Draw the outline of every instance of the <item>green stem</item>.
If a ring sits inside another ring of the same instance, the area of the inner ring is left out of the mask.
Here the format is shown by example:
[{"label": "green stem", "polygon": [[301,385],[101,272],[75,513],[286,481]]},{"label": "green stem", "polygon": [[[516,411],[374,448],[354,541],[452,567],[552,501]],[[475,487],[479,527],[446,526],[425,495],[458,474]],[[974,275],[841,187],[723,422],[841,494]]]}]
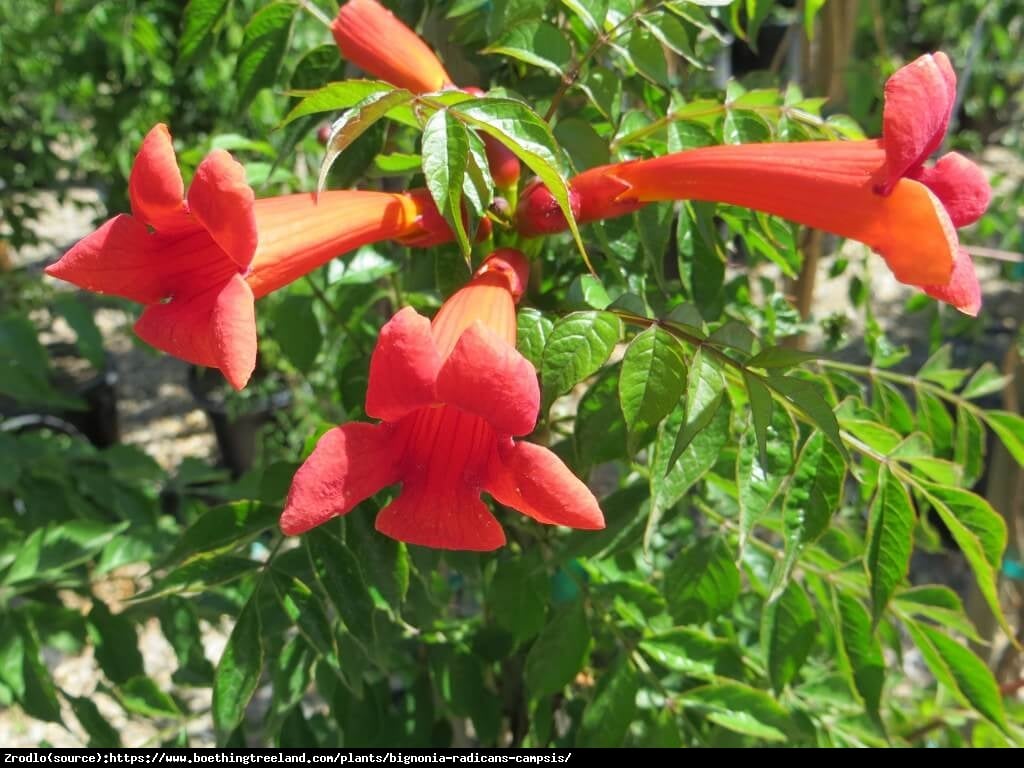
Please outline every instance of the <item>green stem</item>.
[{"label": "green stem", "polygon": [[394,296],[394,300],[396,308],[401,308],[405,306],[404,294],[401,286],[401,282],[396,272],[392,272],[390,276],[390,281]]},{"label": "green stem", "polygon": [[[642,127],[615,139],[610,143],[609,150],[613,153],[621,147],[644,138],[679,120],[692,120],[722,114],[733,107],[730,101],[723,104],[692,112],[680,110],[661,117]],[[744,107],[743,111],[790,118],[806,124],[827,130],[832,136],[839,136],[825,120],[806,111],[785,106],[773,105],[755,105],[748,107]]]},{"label": "green stem", "polygon": [[559,86],[552,98],[551,104],[544,116],[545,122],[549,122],[554,116],[562,100],[570,87],[576,83],[584,67],[605,45],[614,40],[617,35],[627,23],[631,23],[642,15],[643,11],[637,10],[625,17],[609,31],[600,33],[581,58],[573,67],[571,71],[563,77]]},{"label": "green stem", "polygon": [[332,22],[324,13],[309,0],[299,0],[299,6],[305,11],[330,30]]},{"label": "green stem", "polygon": [[330,301],[323,289],[316,283],[311,274],[304,275],[304,277],[314,295],[321,303],[332,318],[338,325],[344,327],[345,323],[336,309]]},{"label": "green stem", "polygon": [[984,409],[964,398],[937,385],[912,376],[870,366],[861,365],[825,359],[817,360],[819,366],[861,375],[872,379],[876,378],[909,387],[915,390],[922,390],[934,395],[970,412],[977,417],[984,419],[985,415]]}]

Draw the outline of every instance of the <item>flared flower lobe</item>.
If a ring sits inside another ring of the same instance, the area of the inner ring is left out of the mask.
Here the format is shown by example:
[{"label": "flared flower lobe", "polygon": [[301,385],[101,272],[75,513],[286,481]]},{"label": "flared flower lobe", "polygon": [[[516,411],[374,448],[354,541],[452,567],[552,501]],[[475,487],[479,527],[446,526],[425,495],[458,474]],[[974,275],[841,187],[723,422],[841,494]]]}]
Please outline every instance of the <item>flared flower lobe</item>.
[{"label": "flared flower lobe", "polygon": [[884,89],[883,130],[887,159],[885,191],[891,190],[899,179],[920,167],[941,145],[946,133],[956,96],[956,75],[948,58],[942,51],[934,54],[925,54],[897,71],[887,81]]},{"label": "flared flower lobe", "polygon": [[[503,529],[480,498],[482,491],[542,523],[587,528],[603,528],[603,516],[590,490],[549,450],[512,439],[534,430],[540,401],[536,372],[515,349],[515,305],[527,283],[527,263],[517,251],[498,251],[485,262],[468,285],[453,294],[431,323],[406,307],[384,326],[371,360],[366,412],[383,420],[378,425],[343,425],[328,433],[297,474],[280,521],[285,534],[298,534],[348,511],[360,501],[387,486],[401,482],[401,493],[379,513],[376,524],[379,532],[410,543],[439,548],[487,551],[505,544]],[[370,456],[376,470],[368,473],[360,456]]]}]

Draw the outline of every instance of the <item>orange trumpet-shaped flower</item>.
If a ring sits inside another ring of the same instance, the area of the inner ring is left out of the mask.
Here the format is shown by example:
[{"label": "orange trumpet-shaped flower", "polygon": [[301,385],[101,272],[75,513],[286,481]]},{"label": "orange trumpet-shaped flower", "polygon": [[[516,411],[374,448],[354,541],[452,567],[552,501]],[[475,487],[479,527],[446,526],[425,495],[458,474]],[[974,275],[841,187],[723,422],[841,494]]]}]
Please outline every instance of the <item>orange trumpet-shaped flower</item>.
[{"label": "orange trumpet-shaped flower", "polygon": [[[932,168],[923,165],[944,138],[955,96],[955,75],[944,53],[923,56],[896,72],[886,85],[881,141],[773,143],[699,148],[652,159],[615,164],[589,170],[570,181],[582,222],[626,214],[652,201],[687,199],[721,202],[757,209],[862,242],[882,255],[898,280],[915,286],[971,315],[977,314],[981,304],[980,290],[969,255],[959,246],[955,228],[972,223],[982,215],[992,195],[982,170],[957,153],[946,154]],[[565,223],[545,186],[529,187],[516,213],[521,233],[531,235],[562,230]]]},{"label": "orange trumpet-shaped flower", "polygon": [[452,86],[451,78],[429,46],[411,29],[375,0],[349,0],[340,9],[332,25],[332,33],[339,49],[347,59],[368,73],[398,87],[417,93],[435,92]]},{"label": "orange trumpet-shaped flower", "polygon": [[[420,37],[375,0],[351,0],[341,8],[332,25],[332,32],[339,48],[345,57],[367,73],[382,80],[415,93],[427,93],[455,87],[440,61]],[[517,183],[520,175],[520,165],[517,157],[509,149],[489,135],[483,135],[489,167],[495,182],[499,188],[507,188]],[[462,90],[477,96],[483,96],[483,90],[471,86]]]},{"label": "orange trumpet-shaped flower", "polygon": [[48,274],[88,290],[120,296],[147,305],[135,326],[136,333],[149,344],[191,363],[219,368],[237,390],[245,386],[254,368],[257,345],[254,300],[297,279],[337,255],[369,243],[386,239],[407,239],[413,244],[451,240],[450,232],[425,191],[402,194],[354,191],[325,192],[318,197],[300,194],[257,200],[245,180],[244,169],[226,151],[214,150],[200,164],[186,196],[167,127],[159,123],[146,135],[131,172],[128,185],[133,215],[117,215],[71,248],[59,261],[46,268]]},{"label": "orange trumpet-shaped flower", "polygon": [[375,525],[380,532],[404,542],[445,549],[492,550],[506,543],[501,526],[479,498],[482,492],[540,522],[584,529],[603,529],[604,520],[593,494],[549,449],[512,438],[533,431],[539,408],[539,390],[534,367],[516,351],[516,303],[526,285],[528,266],[518,251],[501,250],[491,254],[468,284],[446,301],[432,323],[409,307],[400,311],[383,327],[371,360],[366,412],[380,423],[348,423],[327,432],[295,476],[279,525],[286,535],[299,534],[351,510],[355,505],[389,485],[402,484],[400,495],[380,512]]}]

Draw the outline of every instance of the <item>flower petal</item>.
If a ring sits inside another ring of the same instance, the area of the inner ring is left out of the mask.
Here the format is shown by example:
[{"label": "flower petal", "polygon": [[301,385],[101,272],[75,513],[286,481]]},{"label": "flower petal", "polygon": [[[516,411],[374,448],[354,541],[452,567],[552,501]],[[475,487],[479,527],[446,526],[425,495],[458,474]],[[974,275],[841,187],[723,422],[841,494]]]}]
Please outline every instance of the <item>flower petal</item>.
[{"label": "flower petal", "polygon": [[280,521],[280,528],[285,535],[298,535],[322,524],[333,517],[346,514],[359,503],[397,480],[391,441],[391,428],[386,425],[350,422],[329,431],[321,437],[315,449],[295,474]]},{"label": "flower petal", "polygon": [[923,288],[924,292],[932,297],[949,304],[965,314],[974,317],[978,315],[982,302],[980,286],[971,257],[964,249],[960,248],[954,261],[952,276],[948,284],[939,286],[927,286]]},{"label": "flower petal", "polygon": [[555,454],[546,448],[521,440],[506,448],[499,448],[492,459],[489,479],[484,489],[500,503],[513,508],[542,523],[596,531],[605,527],[603,515],[595,497],[583,482],[579,480]]},{"label": "flower petal", "polygon": [[170,295],[171,290],[160,268],[161,262],[156,252],[157,242],[140,219],[123,214],[114,217],[77,243],[57,262],[45,268],[47,274],[91,291],[109,294],[144,303],[154,303]]},{"label": "flower petal", "polygon": [[217,366],[234,388],[240,390],[246,385],[255,367],[258,343],[255,316],[254,298],[251,289],[241,276],[235,274],[218,296],[212,317]]},{"label": "flower petal", "polygon": [[129,178],[129,196],[134,216],[158,230],[177,227],[181,222],[185,213],[183,180],[176,159],[170,134],[165,124],[157,124],[147,134],[134,161]]},{"label": "flower petal", "polygon": [[234,388],[243,389],[255,366],[257,343],[254,303],[251,289],[239,275],[233,275],[225,284],[194,294],[176,297],[166,304],[153,304],[147,307],[135,325],[137,335],[151,345],[185,361],[204,366],[219,368]]},{"label": "flower petal", "polygon": [[467,487],[452,487],[441,493],[417,483],[407,482],[398,498],[380,512],[376,521],[376,530],[388,536],[411,544],[450,550],[490,551],[505,545],[505,535],[500,525],[476,493]]},{"label": "flower petal", "polygon": [[337,46],[346,58],[369,74],[401,88],[417,93],[435,92],[451,84],[451,79],[434,53],[421,38],[388,10],[374,0],[351,0],[342,6],[331,27]]},{"label": "flower petal", "polygon": [[241,268],[248,267],[256,250],[258,238],[254,208],[254,193],[246,181],[245,170],[227,151],[217,149],[209,153],[199,165],[188,192],[189,212],[200,222],[220,248]]},{"label": "flower petal", "polygon": [[911,174],[911,178],[925,185],[939,198],[949,215],[954,226],[958,228],[974,223],[984,214],[991,200],[992,190],[984,172],[979,166],[960,154],[953,152],[942,156],[932,168],[924,167]]},{"label": "flower petal", "polygon": [[436,392],[439,400],[485,419],[499,435],[528,435],[535,426],[540,404],[539,386],[534,368],[517,350],[478,320],[462,333],[437,376]]},{"label": "flower petal", "polygon": [[401,309],[382,329],[371,359],[365,410],[370,417],[387,421],[396,421],[419,408],[428,406],[435,402],[434,385],[441,363],[431,332],[430,321],[416,312],[412,307]]},{"label": "flower petal", "polygon": [[884,88],[885,100],[883,115],[883,138],[887,159],[887,175],[885,191],[889,191],[901,177],[920,166],[942,144],[956,97],[956,77],[948,58],[940,52],[922,56],[901,68],[889,78]]},{"label": "flower petal", "polygon": [[865,243],[883,257],[897,280],[906,284],[919,286],[937,282],[945,282],[952,273],[959,243],[955,229],[940,201],[923,185],[908,179],[901,179],[886,200],[888,204],[886,212],[874,221],[866,223],[864,236],[854,235],[855,239]]}]

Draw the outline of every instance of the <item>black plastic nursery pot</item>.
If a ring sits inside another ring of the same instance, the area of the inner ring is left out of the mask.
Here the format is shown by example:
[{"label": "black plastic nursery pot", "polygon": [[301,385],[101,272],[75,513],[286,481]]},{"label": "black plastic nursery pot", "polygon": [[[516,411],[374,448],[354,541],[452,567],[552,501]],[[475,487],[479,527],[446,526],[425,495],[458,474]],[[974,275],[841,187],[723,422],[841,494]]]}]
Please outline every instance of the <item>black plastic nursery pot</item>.
[{"label": "black plastic nursery pot", "polygon": [[273,420],[275,414],[290,408],[293,401],[293,395],[283,382],[273,379],[259,380],[259,371],[248,387],[268,388],[267,394],[241,399],[236,397],[217,369],[190,367],[188,377],[188,387],[197,404],[204,410],[214,430],[222,462],[236,479],[253,466],[259,446],[259,439],[262,428]]},{"label": "black plastic nursery pot", "polygon": [[103,370],[98,370],[82,357],[75,345],[68,343],[57,343],[48,346],[55,386],[62,391],[80,398],[85,404],[85,410],[64,410],[58,416],[76,427],[92,444],[100,448],[108,447],[119,442],[120,436],[118,409],[118,373],[113,358],[105,354]]},{"label": "black plastic nursery pot", "polygon": [[[735,39],[730,47],[730,75],[738,78],[751,72],[770,69],[779,53],[779,49],[786,43],[786,37],[795,24],[770,21],[762,25],[758,31],[756,44],[752,45],[746,41]],[[799,35],[796,40],[791,40],[787,51],[783,52],[784,60],[778,63],[789,76],[796,76],[799,58]]]},{"label": "black plastic nursery pot", "polygon": [[73,343],[54,343],[45,346],[50,360],[51,383],[58,392],[81,402],[81,407],[53,407],[24,404],[7,397],[0,398],[0,422],[22,417],[35,417],[40,424],[48,417],[68,424],[97,448],[104,448],[116,444],[120,438],[119,420],[117,404],[118,394],[118,372],[113,358],[107,354],[100,369],[84,357]]}]

